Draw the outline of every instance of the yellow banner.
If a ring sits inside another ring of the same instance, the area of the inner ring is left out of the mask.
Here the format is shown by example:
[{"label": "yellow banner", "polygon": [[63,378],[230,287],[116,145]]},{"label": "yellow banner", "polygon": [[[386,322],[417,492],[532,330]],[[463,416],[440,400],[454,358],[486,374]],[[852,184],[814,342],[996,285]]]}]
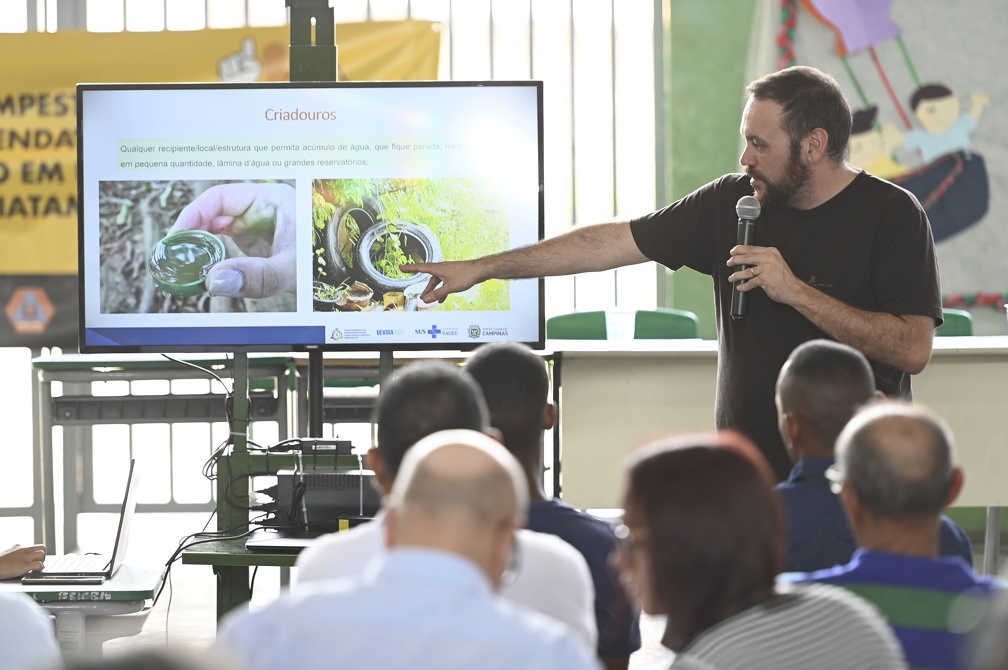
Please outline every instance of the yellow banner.
[{"label": "yellow banner", "polygon": [[[283,27],[148,33],[95,33],[73,31],[0,35],[0,275],[64,275],[77,273],[76,132],[75,87],[77,83],[249,81],[284,81],[288,79],[290,28]],[[436,80],[440,45],[438,23],[411,21],[342,24],[335,27],[341,80]]]}]

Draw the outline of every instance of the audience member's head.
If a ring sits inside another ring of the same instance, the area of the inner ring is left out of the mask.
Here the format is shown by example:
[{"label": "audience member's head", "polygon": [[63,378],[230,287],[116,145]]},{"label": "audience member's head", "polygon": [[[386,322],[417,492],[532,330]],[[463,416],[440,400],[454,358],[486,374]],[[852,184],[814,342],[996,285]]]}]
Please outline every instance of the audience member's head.
[{"label": "audience member's head", "polygon": [[647,613],[668,615],[664,644],[674,650],[719,621],[770,594],[784,558],[785,534],[781,505],[773,486],[775,479],[767,463],[752,444],[738,434],[727,432],[715,435],[693,436],[659,442],[630,458],[624,505],[624,546],[619,559]]},{"label": "audience member's head", "polygon": [[515,458],[499,443],[484,433],[471,430],[448,430],[435,433],[420,440],[405,455],[389,496],[388,542],[391,547],[426,547],[455,553],[473,560],[494,584],[498,585],[510,562],[514,531],[523,525],[528,505],[528,490],[522,470]]},{"label": "audience member's head", "polygon": [[779,425],[782,438],[793,460],[797,461],[811,457],[829,458],[833,456],[835,442],[843,428],[859,407],[871,402],[876,398],[873,372],[866,358],[856,349],[834,341],[819,339],[803,343],[792,352],[779,373],[776,386],[776,399]]},{"label": "audience member's head", "polygon": [[481,345],[466,363],[465,370],[474,378],[481,388],[489,410],[491,425],[501,431],[504,444],[519,460],[528,472],[538,472],[541,468],[543,430],[553,427],[554,407],[548,402],[549,380],[544,361],[527,346],[518,343],[500,342]]},{"label": "audience member's head", "polygon": [[479,387],[470,376],[456,365],[438,361],[427,361],[407,365],[390,380],[384,384],[373,412],[372,422],[377,425],[377,457],[374,451],[369,453],[369,462],[382,488],[388,491],[397,475],[405,453],[420,439],[440,430],[461,429],[484,431],[489,430],[489,415]]},{"label": "audience member's head", "polygon": [[831,477],[842,486],[840,494],[856,538],[861,546],[880,548],[881,533],[871,538],[865,536],[882,522],[888,526],[885,534],[891,537],[893,524],[911,527],[916,523],[937,533],[938,516],[954,500],[962,486],[962,471],[955,465],[954,442],[949,425],[932,411],[922,406],[893,401],[876,404],[857,413],[839,436],[836,449],[837,463]]},{"label": "audience member's head", "polygon": [[0,667],[30,670],[39,670],[55,667],[60,660],[60,653],[55,634],[54,627],[47,612],[25,593],[0,593]]}]

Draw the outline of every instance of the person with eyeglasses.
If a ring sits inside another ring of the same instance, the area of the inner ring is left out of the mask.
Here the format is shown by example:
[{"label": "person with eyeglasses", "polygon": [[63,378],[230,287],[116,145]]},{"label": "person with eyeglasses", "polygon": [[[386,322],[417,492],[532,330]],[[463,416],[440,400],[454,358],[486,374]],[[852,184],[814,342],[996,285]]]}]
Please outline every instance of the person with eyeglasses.
[{"label": "person with eyeglasses", "polygon": [[[789,546],[783,568],[785,572],[808,572],[847,563],[856,549],[856,544],[838,498],[831,490],[825,473],[835,462],[834,446],[839,433],[859,408],[885,397],[876,390],[872,369],[865,356],[852,347],[835,341],[816,339],[800,345],[792,352],[779,373],[775,393],[781,436],[794,465],[787,479],[776,486],[783,500],[788,526]],[[947,516],[940,517],[939,554],[962,557],[969,565],[973,565],[973,552],[969,536]]]},{"label": "person with eyeglasses", "polygon": [[240,659],[249,670],[347,668],[468,670],[475,668],[494,670],[600,670],[592,653],[562,624],[542,614],[512,605],[494,593],[510,570],[515,532],[523,525],[529,496],[520,464],[498,442],[481,432],[450,429],[423,438],[406,453],[387,501],[384,541],[389,551],[358,580],[334,580],[280,599],[261,609],[224,620],[217,644]]},{"label": "person with eyeglasses", "polygon": [[624,526],[617,530],[622,543],[617,562],[629,587],[646,613],[667,616],[662,644],[675,652],[672,670],[737,670],[803,668],[822,670],[890,670],[907,667],[898,643],[875,607],[844,589],[820,584],[798,585],[776,583],[785,550],[785,530],[779,495],[773,490],[774,476],[767,462],[747,439],[736,433],[723,432],[712,435],[686,436],[653,444],[630,456],[624,500]]},{"label": "person with eyeglasses", "polygon": [[945,421],[925,406],[894,401],[875,404],[858,412],[841,432],[836,445],[837,461],[826,473],[839,495],[859,548],[848,563],[815,572],[784,575],[780,579],[797,584],[817,583],[842,586],[878,605],[901,643],[912,668],[949,669],[965,668],[969,633],[982,619],[992,593],[1000,589],[993,578],[978,576],[962,558],[938,555],[939,518],[943,510],[955,500],[963,486],[963,473],[955,462],[953,434]]}]

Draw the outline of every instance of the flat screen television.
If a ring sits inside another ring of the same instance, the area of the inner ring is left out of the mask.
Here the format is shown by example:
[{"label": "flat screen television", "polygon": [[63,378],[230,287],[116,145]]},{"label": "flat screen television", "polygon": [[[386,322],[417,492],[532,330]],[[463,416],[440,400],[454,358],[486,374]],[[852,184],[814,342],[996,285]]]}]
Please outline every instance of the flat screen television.
[{"label": "flat screen television", "polygon": [[518,341],[542,348],[545,324],[542,279],[489,280],[440,304],[426,304],[418,297],[429,276],[402,272],[402,263],[466,259],[533,243],[543,237],[543,176],[542,83],[533,81],[443,82],[390,82],[203,84],[81,84],[77,86],[80,310],[79,342],[81,353],[155,352],[464,349],[496,339]]}]

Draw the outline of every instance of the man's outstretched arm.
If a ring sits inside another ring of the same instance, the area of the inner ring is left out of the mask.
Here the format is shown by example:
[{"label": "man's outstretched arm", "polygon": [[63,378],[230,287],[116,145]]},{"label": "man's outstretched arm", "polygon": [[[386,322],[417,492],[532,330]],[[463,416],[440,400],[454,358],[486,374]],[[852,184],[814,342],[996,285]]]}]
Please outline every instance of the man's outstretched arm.
[{"label": "man's outstretched arm", "polygon": [[430,274],[431,278],[421,297],[426,303],[441,302],[450,294],[464,291],[476,284],[491,278],[510,279],[566,275],[584,272],[600,271],[640,263],[649,260],[638,248],[631,233],[629,222],[621,221],[577,227],[566,233],[531,245],[476,259],[435,263],[403,264],[400,269],[405,272]]}]

